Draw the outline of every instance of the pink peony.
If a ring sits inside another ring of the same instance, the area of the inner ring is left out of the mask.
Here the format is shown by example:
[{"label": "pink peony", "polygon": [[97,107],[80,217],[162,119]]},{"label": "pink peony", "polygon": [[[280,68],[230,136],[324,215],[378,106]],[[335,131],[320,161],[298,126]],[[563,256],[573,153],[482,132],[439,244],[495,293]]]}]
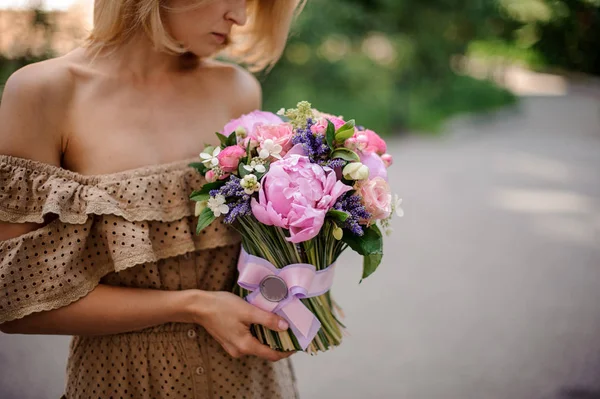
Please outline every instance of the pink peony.
[{"label": "pink peony", "polygon": [[379,220],[387,218],[391,213],[391,205],[392,197],[389,185],[382,177],[377,177],[374,179],[365,181],[358,183],[358,192],[362,199],[366,209],[372,216],[372,220]]},{"label": "pink peony", "polygon": [[278,122],[280,124],[272,125],[261,125],[257,126],[254,133],[249,135],[250,139],[255,139],[259,144],[268,139],[273,140],[274,144],[278,144],[282,146],[283,149],[279,155],[285,155],[292,147],[292,143],[291,141],[293,133],[293,128],[291,124]]},{"label": "pink peony", "polygon": [[272,113],[257,110],[233,120],[227,123],[221,133],[228,136],[241,126],[245,129],[247,134],[250,135],[254,133],[256,127],[263,124],[279,124],[283,122],[278,116]]},{"label": "pink peony", "polygon": [[219,164],[222,170],[229,173],[236,171],[238,167],[240,159],[246,155],[246,151],[239,146],[235,145],[227,147],[220,152],[217,157],[219,161]]},{"label": "pink peony", "polygon": [[271,164],[270,169],[261,182],[261,188],[259,192],[259,201],[252,197],[251,204],[253,215],[262,223],[289,229],[291,237],[287,240],[294,243],[306,241],[316,236],[323,225],[326,213],[343,193],[353,189],[337,180],[333,170],[311,163],[308,157],[301,155],[291,154],[281,160]]},{"label": "pink peony", "polygon": [[388,175],[386,166],[384,162],[380,156],[373,152],[359,152],[359,157],[361,162],[369,168],[369,179],[373,179],[379,177],[387,181],[388,179]]}]

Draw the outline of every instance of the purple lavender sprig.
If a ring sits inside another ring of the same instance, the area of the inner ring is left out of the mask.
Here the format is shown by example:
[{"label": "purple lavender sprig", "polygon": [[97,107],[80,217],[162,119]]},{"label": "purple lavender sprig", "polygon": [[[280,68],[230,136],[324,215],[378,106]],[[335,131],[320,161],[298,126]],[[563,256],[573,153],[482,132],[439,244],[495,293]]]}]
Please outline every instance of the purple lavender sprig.
[{"label": "purple lavender sprig", "polygon": [[349,217],[344,223],[343,227],[349,230],[354,234],[358,236],[364,235],[364,230],[360,223],[361,220],[366,220],[370,219],[372,215],[367,211],[361,201],[360,195],[346,193],[338,199],[334,206],[334,209],[348,213]]},{"label": "purple lavender sprig", "polygon": [[336,158],[334,159],[330,159],[322,162],[324,163],[323,164],[319,163],[322,167],[323,166],[329,167],[333,169],[339,168],[343,168],[347,163],[348,162],[340,158]]},{"label": "purple lavender sprig", "polygon": [[310,160],[313,163],[317,163],[323,166],[330,166],[328,165],[332,160],[327,160],[327,156],[330,153],[331,149],[327,143],[324,135],[315,134],[311,131],[311,127],[315,124],[312,118],[308,118],[307,121],[306,128],[300,128],[296,129],[296,133],[292,139],[293,145],[301,144]]},{"label": "purple lavender sprig", "polygon": [[241,179],[234,175],[231,175],[226,183],[218,189],[212,190],[209,193],[210,197],[214,197],[218,195],[222,195],[226,198],[229,211],[224,219],[225,223],[230,224],[234,223],[240,216],[246,216],[251,214],[250,200],[251,196],[245,193],[240,183]]},{"label": "purple lavender sprig", "polygon": [[241,197],[245,195],[244,190],[240,185],[241,179],[234,175],[231,175],[228,180],[223,186],[218,189],[212,190],[209,192],[209,196],[214,197],[218,195],[223,195],[227,199],[234,197]]},{"label": "purple lavender sprig", "polygon": [[227,215],[223,221],[227,224],[231,224],[235,222],[238,218],[244,216],[248,216],[252,214],[250,203],[250,195],[244,194],[244,196],[237,201],[228,205],[230,209],[229,213]]}]

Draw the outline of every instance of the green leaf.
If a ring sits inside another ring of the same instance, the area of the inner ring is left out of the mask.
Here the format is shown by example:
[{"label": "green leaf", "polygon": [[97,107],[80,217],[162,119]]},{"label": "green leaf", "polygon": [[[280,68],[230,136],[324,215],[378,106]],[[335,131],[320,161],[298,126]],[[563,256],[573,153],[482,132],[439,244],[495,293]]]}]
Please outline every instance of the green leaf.
[{"label": "green leaf", "polygon": [[221,148],[222,146],[223,148],[227,146],[228,138],[228,137],[222,134],[217,132],[216,134],[221,144]]},{"label": "green leaf", "polygon": [[342,126],[335,132],[335,141],[338,142],[342,142],[349,138],[353,136],[355,131],[355,120],[351,120],[347,122]]},{"label": "green leaf", "polygon": [[251,141],[253,141],[249,139],[247,144],[246,151],[247,156],[246,159],[246,164],[248,164],[250,163],[252,158],[251,157]]},{"label": "green leaf", "polygon": [[226,146],[230,146],[237,145],[237,138],[235,130],[234,132],[229,135],[226,141]]},{"label": "green leaf", "polygon": [[326,132],[326,140],[329,147],[333,149],[334,148],[335,134],[335,128],[334,124],[330,121],[328,119],[328,126]]},{"label": "green leaf", "polygon": [[206,173],[207,169],[207,168],[203,163],[199,162],[193,162],[195,163],[191,163],[187,166],[189,166],[195,169],[200,173],[203,175]]},{"label": "green leaf", "polygon": [[359,155],[355,152],[349,149],[343,147],[335,149],[331,155],[331,158],[336,159],[334,158],[339,158],[349,162],[357,162],[361,161]]},{"label": "green leaf", "polygon": [[380,264],[383,256],[380,252],[379,254],[375,254],[367,255],[363,257],[363,274],[360,282],[375,272]]},{"label": "green leaf", "polygon": [[194,201],[205,201],[209,199],[210,197],[211,196],[207,193],[202,193],[198,191],[194,191],[190,196],[190,199]]},{"label": "green leaf", "polygon": [[263,165],[264,167],[265,165],[265,171],[264,173],[260,173],[256,171],[254,171],[254,173],[257,177],[258,181],[260,181],[264,175],[265,176],[269,171],[270,167],[270,163],[268,162]]},{"label": "green leaf", "polygon": [[343,143],[346,140],[350,138],[354,135],[354,131],[353,129],[351,130],[344,130],[339,132],[335,134],[335,141],[339,143]]},{"label": "green leaf", "polygon": [[348,230],[344,230],[342,241],[349,245],[352,249],[361,255],[363,255],[363,275],[361,281],[375,272],[381,262],[383,255],[383,238],[381,232],[377,226],[373,224],[367,229],[365,229],[363,236],[357,236]]},{"label": "green leaf", "polygon": [[205,228],[211,224],[216,218],[215,218],[214,214],[210,208],[207,207],[203,209],[198,218],[198,220],[196,232],[198,234]]},{"label": "green leaf", "polygon": [[226,182],[222,180],[218,180],[218,181],[211,183],[206,183],[198,190],[191,194],[193,195],[208,194],[212,190],[218,189],[223,186]]},{"label": "green leaf", "polygon": [[352,119],[348,121],[343,125],[339,128],[337,129],[336,133],[346,130],[353,130],[355,127],[355,121],[356,120]]},{"label": "green leaf", "polygon": [[331,209],[333,210],[328,211],[326,215],[337,221],[344,222],[348,219],[349,215],[348,213],[343,211],[335,210]]},{"label": "green leaf", "polygon": [[244,166],[247,164],[240,162],[238,167],[238,171],[240,178],[244,178],[247,175],[251,173],[251,172],[245,169]]},{"label": "green leaf", "polygon": [[344,241],[354,250],[361,255],[367,255],[375,253],[382,253],[383,241],[381,232],[377,226],[373,224],[368,228],[364,228],[364,236],[358,236],[348,231],[348,234],[344,234],[345,238]]}]

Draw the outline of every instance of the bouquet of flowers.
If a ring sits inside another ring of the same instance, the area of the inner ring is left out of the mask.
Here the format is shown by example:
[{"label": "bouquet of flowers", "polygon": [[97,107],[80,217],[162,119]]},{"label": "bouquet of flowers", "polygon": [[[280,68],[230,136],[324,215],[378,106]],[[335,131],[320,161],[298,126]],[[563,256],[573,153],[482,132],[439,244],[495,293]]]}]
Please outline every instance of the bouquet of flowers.
[{"label": "bouquet of flowers", "polygon": [[229,122],[218,135],[221,146],[207,146],[200,155],[200,162],[191,164],[208,182],[190,196],[196,202],[197,233],[221,216],[241,233],[242,249],[238,264],[239,277],[234,292],[256,306],[279,315],[289,322],[290,328],[287,332],[275,332],[259,325],[252,325],[252,333],[261,342],[281,351],[303,350],[313,354],[341,344],[343,325],[339,320],[340,309],[331,298],[330,291],[337,258],[348,246],[364,257],[362,278],[366,278],[376,270],[383,256],[382,230],[389,231],[392,212],[401,213],[398,199],[393,200],[387,180],[387,168],[392,164],[392,157],[386,153],[386,143],[374,131],[355,126],[355,122],[317,111],[307,102],[300,102],[295,109],[281,110],[277,114],[256,111]]}]

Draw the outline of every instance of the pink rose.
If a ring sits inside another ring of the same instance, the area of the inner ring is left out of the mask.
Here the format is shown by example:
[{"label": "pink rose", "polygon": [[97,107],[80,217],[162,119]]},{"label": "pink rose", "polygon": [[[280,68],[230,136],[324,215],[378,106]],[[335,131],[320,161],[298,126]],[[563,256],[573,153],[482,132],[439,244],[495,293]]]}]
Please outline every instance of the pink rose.
[{"label": "pink rose", "polygon": [[227,147],[220,152],[217,156],[221,168],[224,172],[228,172],[230,173],[236,171],[238,167],[240,159],[246,155],[246,150],[237,145]]},{"label": "pink rose", "polygon": [[378,135],[373,131],[368,129],[363,131],[357,131],[354,136],[346,141],[345,146],[352,149],[356,149],[360,150],[364,152],[373,152],[381,155],[387,152],[387,145],[385,141]]},{"label": "pink rose", "polygon": [[326,132],[328,125],[328,121],[324,118],[319,118],[316,123],[311,126],[311,132],[314,134],[318,134],[322,135]]},{"label": "pink rose", "polygon": [[365,208],[372,216],[372,220],[379,220],[387,218],[391,213],[391,205],[392,197],[389,185],[382,177],[377,177],[374,179],[365,181],[358,183],[358,194],[362,197]]},{"label": "pink rose", "polygon": [[217,176],[213,170],[208,170],[205,175],[205,178],[208,183],[212,183],[216,181],[217,180]]},{"label": "pink rose", "polygon": [[282,123],[282,120],[276,115],[272,113],[257,110],[233,120],[227,123],[221,133],[228,136],[232,133],[239,127],[243,127],[248,135],[250,135],[254,133],[256,126],[264,124],[277,124]]},{"label": "pink rose", "polygon": [[385,166],[389,168],[393,163],[393,160],[392,155],[386,153],[381,156],[382,161],[384,162]]},{"label": "pink rose", "polygon": [[372,151],[380,155],[381,155],[387,152],[387,144],[378,134],[371,130],[366,129],[363,133],[367,134],[368,142],[366,151]]},{"label": "pink rose", "polygon": [[373,152],[359,152],[359,157],[361,162],[369,168],[369,179],[373,179],[379,177],[387,181],[388,179],[388,175],[386,166],[384,162],[380,156]]},{"label": "pink rose", "polygon": [[352,137],[351,137],[345,141],[344,146],[349,149],[356,151],[365,151],[368,145],[368,138],[366,135],[356,134]]},{"label": "pink rose", "polygon": [[259,201],[252,197],[251,204],[253,215],[262,223],[288,229],[290,233],[289,242],[297,243],[309,240],[318,234],[324,222],[326,213],[343,193],[350,191],[352,187],[346,185],[336,179],[335,172],[329,168],[325,168],[310,162],[309,158],[302,155],[291,154],[286,157],[271,164],[269,171],[262,180],[259,195]]},{"label": "pink rose", "polygon": [[273,140],[274,144],[278,144],[282,146],[283,149],[280,154],[282,156],[293,147],[291,141],[293,133],[293,128],[291,124],[287,123],[281,123],[274,125],[258,125],[253,134],[249,135],[250,139],[255,139],[259,144],[268,139]]},{"label": "pink rose", "polygon": [[327,122],[326,120],[330,120],[334,125],[336,130],[338,129],[346,123],[346,121],[344,121],[342,117],[335,116],[330,114],[319,112],[317,111],[318,116],[325,119],[325,127],[327,126]]},{"label": "pink rose", "polygon": [[227,179],[230,175],[230,173],[222,173],[219,175],[212,170],[208,170],[205,175],[205,178],[208,183],[212,183],[217,181],[218,180],[223,180]]}]

